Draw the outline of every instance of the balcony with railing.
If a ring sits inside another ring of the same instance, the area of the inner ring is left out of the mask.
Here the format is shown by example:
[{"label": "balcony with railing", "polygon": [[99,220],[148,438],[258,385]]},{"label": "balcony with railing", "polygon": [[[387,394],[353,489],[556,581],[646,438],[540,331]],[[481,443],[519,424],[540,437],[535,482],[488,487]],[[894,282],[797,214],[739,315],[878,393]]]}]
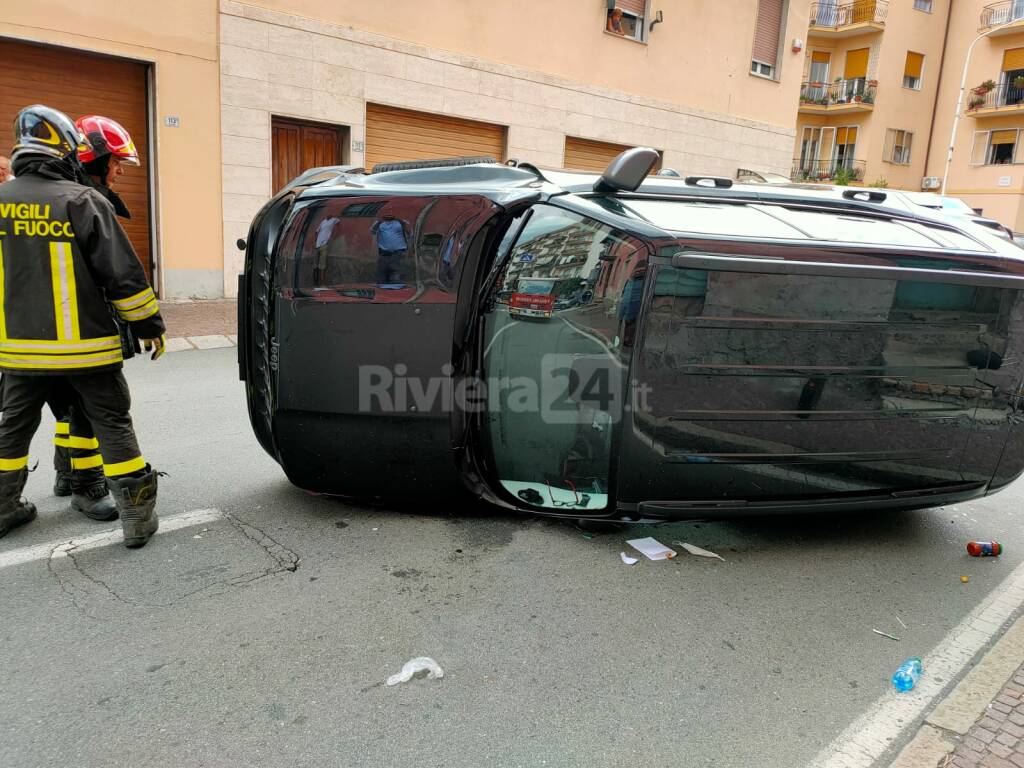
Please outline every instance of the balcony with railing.
[{"label": "balcony with railing", "polygon": [[981,117],[993,115],[1015,114],[1024,113],[1024,76],[990,88],[989,85],[994,85],[991,81],[971,90],[966,106],[967,114],[976,117]]},{"label": "balcony with railing", "polygon": [[863,78],[847,79],[841,79],[832,83],[814,82],[806,82],[802,84],[800,99],[799,111],[806,114],[873,111],[877,85],[877,81]]},{"label": "balcony with railing", "polygon": [[981,11],[979,29],[982,31],[1005,25],[1002,29],[992,32],[990,36],[998,36],[1024,32],[1024,0],[1003,0],[986,6]]},{"label": "balcony with railing", "polygon": [[867,162],[863,160],[841,159],[820,160],[802,159],[796,158],[793,162],[790,179],[796,182],[837,183],[844,184],[863,181]]},{"label": "balcony with railing", "polygon": [[811,4],[809,30],[810,34],[827,37],[844,37],[884,30],[888,7],[886,0],[855,0],[854,2],[841,4],[835,0],[819,0]]}]

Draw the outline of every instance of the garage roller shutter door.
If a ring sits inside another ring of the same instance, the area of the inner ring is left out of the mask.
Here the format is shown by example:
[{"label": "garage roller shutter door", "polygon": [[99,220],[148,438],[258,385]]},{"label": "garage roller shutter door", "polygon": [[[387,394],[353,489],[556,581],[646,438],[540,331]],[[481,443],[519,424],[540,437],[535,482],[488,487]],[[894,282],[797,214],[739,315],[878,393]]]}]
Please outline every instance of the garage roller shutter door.
[{"label": "garage roller shutter door", "polygon": [[368,170],[378,163],[450,158],[464,156],[489,156],[500,162],[505,161],[505,126],[367,103],[366,141],[365,165]]},{"label": "garage roller shutter door", "polygon": [[84,53],[70,49],[33,45],[0,39],[0,154],[10,156],[13,143],[10,128],[18,112],[27,105],[42,103],[65,112],[74,120],[86,114],[101,114],[119,121],[130,133],[139,152],[141,168],[127,167],[115,186],[133,215],[129,221],[120,220],[148,274],[151,268],[148,135],[147,112],[147,71],[146,64]]},{"label": "garage roller shutter door", "polygon": [[[603,172],[611,161],[619,154],[632,146],[566,136],[563,167],[567,169]],[[655,171],[661,167],[661,160],[655,167]]]}]

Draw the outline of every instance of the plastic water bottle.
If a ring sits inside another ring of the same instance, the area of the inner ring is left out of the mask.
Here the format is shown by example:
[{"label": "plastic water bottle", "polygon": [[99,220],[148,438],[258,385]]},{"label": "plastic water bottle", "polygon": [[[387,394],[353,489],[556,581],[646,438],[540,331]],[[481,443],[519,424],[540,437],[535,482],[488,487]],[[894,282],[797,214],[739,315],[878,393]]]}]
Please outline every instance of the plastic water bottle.
[{"label": "plastic water bottle", "polygon": [[912,657],[904,662],[892,676],[892,683],[898,692],[906,692],[912,689],[916,684],[922,672],[922,663],[920,657]]}]

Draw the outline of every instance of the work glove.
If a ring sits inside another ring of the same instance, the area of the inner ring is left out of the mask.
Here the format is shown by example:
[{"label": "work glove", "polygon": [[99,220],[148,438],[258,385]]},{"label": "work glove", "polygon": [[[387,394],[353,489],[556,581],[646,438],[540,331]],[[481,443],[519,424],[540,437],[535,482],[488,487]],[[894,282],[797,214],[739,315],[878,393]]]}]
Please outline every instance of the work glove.
[{"label": "work glove", "polygon": [[164,354],[166,343],[166,334],[161,334],[160,338],[152,339],[146,339],[143,341],[145,351],[149,352],[152,351],[151,360],[156,360]]}]

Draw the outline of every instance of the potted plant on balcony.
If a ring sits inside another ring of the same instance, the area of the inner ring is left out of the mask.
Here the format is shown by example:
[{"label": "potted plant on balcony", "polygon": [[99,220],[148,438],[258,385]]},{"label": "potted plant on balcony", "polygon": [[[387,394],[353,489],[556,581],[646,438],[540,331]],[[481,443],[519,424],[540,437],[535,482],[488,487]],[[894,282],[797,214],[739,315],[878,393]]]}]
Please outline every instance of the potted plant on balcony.
[{"label": "potted plant on balcony", "polygon": [[974,94],[970,99],[968,103],[968,109],[973,110],[978,108],[985,104],[985,99],[983,95]]},{"label": "potted plant on balcony", "polygon": [[983,96],[995,89],[997,84],[993,80],[989,79],[982,82],[980,85],[973,89],[973,92]]},{"label": "potted plant on balcony", "polygon": [[1018,76],[1013,79],[1012,84],[1012,88],[1019,90],[1024,89],[1024,76]]}]

